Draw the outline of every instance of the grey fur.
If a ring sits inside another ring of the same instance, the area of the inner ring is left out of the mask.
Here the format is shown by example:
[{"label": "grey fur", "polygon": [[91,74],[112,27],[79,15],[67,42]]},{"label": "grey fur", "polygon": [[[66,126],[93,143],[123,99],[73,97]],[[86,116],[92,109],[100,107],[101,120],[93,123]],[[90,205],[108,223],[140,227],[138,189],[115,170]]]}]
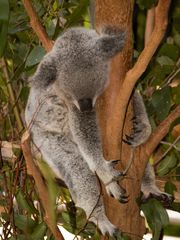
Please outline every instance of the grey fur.
[{"label": "grey fur", "polygon": [[[43,158],[53,170],[58,178],[62,178],[67,185],[74,201],[76,205],[84,209],[89,219],[97,224],[102,233],[113,235],[116,229],[106,217],[104,208],[100,193],[96,174],[106,186],[107,193],[119,200],[125,201],[126,197],[125,191],[118,185],[117,180],[122,174],[114,168],[114,163],[111,161],[106,161],[103,156],[99,131],[94,106],[97,98],[104,90],[108,83],[108,72],[109,62],[113,56],[120,52],[124,44],[125,35],[121,30],[104,28],[99,36],[95,30],[89,30],[82,28],[71,28],[65,32],[56,41],[52,50],[43,58],[31,80],[31,89],[26,109],[25,116],[27,126],[31,126],[30,130],[34,146],[33,148],[35,156],[37,149],[41,152]],[[131,138],[131,145],[135,147],[143,142],[141,138],[146,139],[150,133],[149,130],[147,132],[139,135],[135,133]],[[142,121],[147,120],[144,104],[135,104],[143,109],[143,114],[141,114],[141,110],[137,110],[138,115],[136,118],[140,125],[136,126],[138,130]],[[136,101],[139,101],[139,97],[135,97]],[[149,126],[146,122],[145,126]]]}]

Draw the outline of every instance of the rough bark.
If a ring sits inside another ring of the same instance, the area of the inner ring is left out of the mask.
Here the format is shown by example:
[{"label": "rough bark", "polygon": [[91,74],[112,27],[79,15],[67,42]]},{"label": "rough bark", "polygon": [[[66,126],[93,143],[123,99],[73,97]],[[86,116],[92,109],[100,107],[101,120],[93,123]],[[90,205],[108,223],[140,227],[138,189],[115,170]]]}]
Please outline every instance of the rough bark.
[{"label": "rough bark", "polygon": [[[145,48],[132,69],[131,68],[133,50],[132,41],[132,20],[134,0],[96,0],[96,26],[97,30],[103,25],[108,25],[117,26],[126,29],[127,35],[126,44],[122,52],[112,60],[109,87],[99,100],[97,109],[102,132],[104,155],[106,159],[121,159],[122,164],[119,169],[124,169],[128,164],[128,160],[130,156],[130,147],[122,143],[122,138],[123,134],[128,134],[131,130],[132,106],[128,102],[133,89],[138,79],[145,70],[150,60],[155,52],[165,33],[167,24],[168,9],[171,1],[169,0],[159,0],[158,4],[156,8],[155,25],[154,30]],[[128,204],[124,205],[120,204],[115,200],[108,197],[104,192],[104,198],[107,214],[113,223],[119,227],[122,232],[129,233],[132,239],[142,238],[145,229],[144,226],[144,220],[140,217],[139,210],[136,201],[137,197],[139,196],[142,176],[149,157],[151,153],[147,151],[148,147],[148,144],[136,149],[134,161],[129,170],[128,177],[123,180],[123,185],[130,196]],[[165,135],[165,131],[164,132],[158,130],[161,140]],[[156,142],[151,150],[153,151],[157,145],[157,140]]]},{"label": "rough bark", "polygon": [[[114,58],[111,65],[110,84],[107,90],[99,100],[97,108],[102,131],[102,137],[103,141],[104,153],[106,159],[121,159],[123,164],[120,169],[124,169],[130,156],[130,149],[125,143],[119,148],[114,148],[113,153],[109,147],[109,142],[117,141],[112,134],[107,131],[109,123],[111,125],[111,118],[114,112],[114,107],[118,94],[127,71],[131,68],[132,64],[133,45],[132,40],[132,19],[134,0],[96,0],[96,28],[99,29],[103,25],[109,25],[121,27],[121,28],[126,30],[127,34],[126,44],[122,52]],[[107,214],[111,221],[124,232],[132,233],[131,237],[137,240],[137,235],[143,236],[144,230],[144,221],[140,216],[138,207],[136,203],[136,197],[139,195],[140,185],[138,178],[138,173],[141,167],[137,164],[130,167],[130,174],[128,174],[128,179],[123,180],[123,185],[126,189],[130,197],[128,204],[124,205],[121,204],[112,198],[109,198],[104,192],[104,198]],[[129,110],[126,119],[127,119],[124,129],[127,134],[131,126],[129,119],[132,117],[131,106],[129,106]],[[122,153],[120,158],[120,152],[122,146]]]}]

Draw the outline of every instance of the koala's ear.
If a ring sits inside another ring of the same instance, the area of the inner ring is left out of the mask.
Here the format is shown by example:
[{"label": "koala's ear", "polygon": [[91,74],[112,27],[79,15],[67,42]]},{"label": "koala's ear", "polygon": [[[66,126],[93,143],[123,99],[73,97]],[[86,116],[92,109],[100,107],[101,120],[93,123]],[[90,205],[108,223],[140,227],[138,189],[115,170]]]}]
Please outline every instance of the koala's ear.
[{"label": "koala's ear", "polygon": [[56,62],[54,58],[51,53],[47,53],[49,54],[45,55],[43,59],[38,66],[38,67],[34,75],[32,76],[31,80],[32,84],[33,84],[40,87],[46,87],[51,84],[56,80],[57,72],[56,66]]},{"label": "koala's ear", "polygon": [[125,44],[126,34],[125,32],[119,29],[111,27],[103,27],[101,31],[102,34],[100,36],[97,40],[95,44],[95,48],[96,54],[97,54],[104,59],[110,59],[122,50]]}]

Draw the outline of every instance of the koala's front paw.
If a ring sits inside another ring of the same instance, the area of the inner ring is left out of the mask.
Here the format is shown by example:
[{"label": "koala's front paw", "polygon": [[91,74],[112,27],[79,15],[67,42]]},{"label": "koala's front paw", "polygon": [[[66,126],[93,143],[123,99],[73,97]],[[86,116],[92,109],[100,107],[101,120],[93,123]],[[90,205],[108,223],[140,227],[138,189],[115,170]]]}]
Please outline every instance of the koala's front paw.
[{"label": "koala's front paw", "polygon": [[158,200],[166,207],[170,206],[174,199],[175,198],[171,195],[167,193],[161,191],[155,186],[148,186],[150,187],[143,188],[142,190],[143,196],[142,194],[141,201],[142,203],[146,202],[149,198],[154,198]]},{"label": "koala's front paw", "polygon": [[109,161],[103,160],[101,164],[101,166],[100,166],[96,169],[96,173],[101,180],[102,180],[105,185],[107,185],[111,183],[112,182],[116,181],[120,179],[124,176],[124,173],[123,173],[119,171],[114,168],[116,164],[117,164],[119,160],[115,160]]},{"label": "koala's front paw", "polygon": [[126,135],[126,139],[124,140],[123,141],[128,144],[132,146],[132,147],[136,147],[140,145],[146,141],[150,135],[151,133],[151,127],[149,123],[148,122],[144,122],[143,119],[142,120],[140,116],[139,117],[135,117],[132,119],[133,123],[133,132],[130,136]]},{"label": "koala's front paw", "polygon": [[113,197],[119,201],[119,202],[123,203],[127,203],[128,201],[128,197],[126,193],[126,190],[119,185],[118,184],[117,182],[113,182],[107,185],[106,186],[106,190],[109,196]]}]

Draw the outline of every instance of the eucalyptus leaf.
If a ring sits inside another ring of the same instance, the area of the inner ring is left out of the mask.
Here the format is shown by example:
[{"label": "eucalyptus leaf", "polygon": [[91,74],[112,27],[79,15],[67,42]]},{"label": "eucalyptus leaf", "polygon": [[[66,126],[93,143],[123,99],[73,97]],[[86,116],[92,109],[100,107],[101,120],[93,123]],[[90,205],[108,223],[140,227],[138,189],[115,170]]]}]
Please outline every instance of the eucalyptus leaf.
[{"label": "eucalyptus leaf", "polygon": [[0,3],[0,58],[3,55],[6,44],[7,38],[8,27],[9,17],[9,1],[7,0],[1,0]]},{"label": "eucalyptus leaf", "polygon": [[180,85],[177,86],[172,88],[173,101],[177,104],[180,104]]},{"label": "eucalyptus leaf", "polygon": [[145,0],[147,1],[141,0],[136,0],[136,2],[138,5],[142,10],[151,8],[151,7],[155,6],[156,0]]},{"label": "eucalyptus leaf", "polygon": [[163,176],[170,172],[173,168],[177,165],[178,161],[175,155],[175,154],[172,153],[170,156],[168,155],[162,160],[158,166],[157,170],[157,174],[160,176]]},{"label": "eucalyptus leaf", "polygon": [[173,65],[172,66],[174,65],[174,61],[170,58],[167,56],[159,56],[161,57],[157,57],[156,60],[161,66],[166,65],[171,65],[169,66]]},{"label": "eucalyptus leaf", "polygon": [[40,46],[35,46],[37,47],[34,47],[28,56],[26,62],[25,66],[28,67],[34,66],[35,65],[39,63],[42,59],[45,54],[45,52],[44,48]]},{"label": "eucalyptus leaf", "polygon": [[161,230],[169,224],[169,219],[168,215],[166,211],[163,207],[160,202],[159,202],[155,199],[150,199],[145,203],[141,204],[140,208],[143,211],[146,218],[149,226],[152,230],[153,232],[153,236],[152,240],[159,240]]},{"label": "eucalyptus leaf", "polygon": [[22,215],[18,214],[15,214],[14,217],[15,226],[19,229],[23,231],[24,233],[29,234],[31,233],[36,225],[36,222],[29,216]]},{"label": "eucalyptus leaf", "polygon": [[8,22],[9,16],[9,0],[0,0],[0,22],[3,21],[4,22]]},{"label": "eucalyptus leaf", "polygon": [[34,214],[32,213],[37,213],[37,211],[34,206],[30,205],[23,194],[21,190],[22,189],[19,189],[16,195],[16,199],[19,206],[20,207],[28,212]]},{"label": "eucalyptus leaf", "polygon": [[[158,53],[158,56],[162,56],[166,56],[173,60],[173,61],[177,61],[177,60],[179,57],[179,48],[176,46],[172,44],[164,43],[161,47]],[[170,64],[167,64],[167,60],[166,58],[165,62],[168,66]],[[164,61],[164,57],[163,57],[163,61]],[[173,63],[172,61],[171,64]],[[162,59],[161,60],[162,62]],[[168,60],[169,62],[169,59]]]},{"label": "eucalyptus leaf", "polygon": [[165,88],[155,91],[152,97],[152,98],[151,102],[155,110],[157,116],[159,120],[163,120],[168,114],[170,110],[171,106],[171,96],[170,87],[165,87]]},{"label": "eucalyptus leaf", "polygon": [[47,230],[47,227],[45,223],[43,222],[41,222],[41,223],[37,225],[34,229],[34,230],[31,235],[32,240],[37,240],[44,239],[45,234]]},{"label": "eucalyptus leaf", "polygon": [[166,182],[165,187],[165,191],[170,194],[173,195],[174,195],[174,191],[177,191],[177,188],[175,184],[174,185],[171,181],[167,181],[169,182]]}]

